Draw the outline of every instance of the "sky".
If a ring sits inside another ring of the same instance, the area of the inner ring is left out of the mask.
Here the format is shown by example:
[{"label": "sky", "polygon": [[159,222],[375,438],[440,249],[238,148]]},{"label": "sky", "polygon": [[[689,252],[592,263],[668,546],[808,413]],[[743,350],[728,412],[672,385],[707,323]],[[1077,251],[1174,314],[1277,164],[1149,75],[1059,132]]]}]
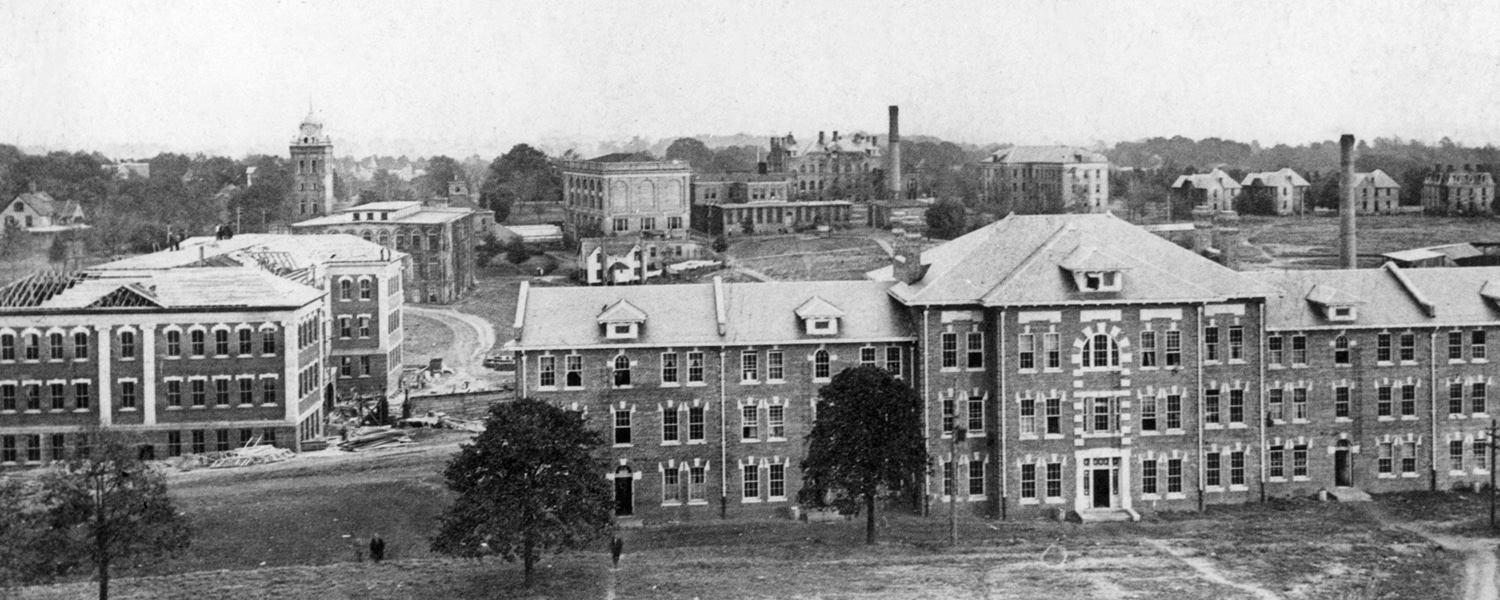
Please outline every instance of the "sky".
[{"label": "sky", "polygon": [[55,149],[281,154],[311,105],[322,118],[339,154],[494,155],[517,143],[583,149],[600,140],[734,134],[815,136],[818,130],[886,132],[886,106],[901,105],[902,131],[970,143],[1091,144],[1158,136],[1221,137],[1268,145],[1334,139],[1339,133],[1436,141],[1444,137],[1469,145],[1500,143],[1500,3],[1493,0],[1407,2],[986,0],[982,1],[465,1],[0,1],[0,143]]}]

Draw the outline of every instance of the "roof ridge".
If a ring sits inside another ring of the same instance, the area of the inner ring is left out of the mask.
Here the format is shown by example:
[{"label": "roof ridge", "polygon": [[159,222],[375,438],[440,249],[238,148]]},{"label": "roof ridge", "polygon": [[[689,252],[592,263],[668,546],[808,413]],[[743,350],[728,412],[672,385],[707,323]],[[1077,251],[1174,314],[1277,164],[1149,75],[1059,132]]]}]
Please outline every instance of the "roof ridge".
[{"label": "roof ridge", "polygon": [[1071,220],[1065,220],[1059,228],[1041,244],[1037,245],[1030,254],[999,282],[984,293],[980,295],[979,301],[983,302],[1013,281],[1022,273],[1030,268],[1046,250],[1048,250],[1058,242],[1064,233],[1076,231],[1075,223]]}]

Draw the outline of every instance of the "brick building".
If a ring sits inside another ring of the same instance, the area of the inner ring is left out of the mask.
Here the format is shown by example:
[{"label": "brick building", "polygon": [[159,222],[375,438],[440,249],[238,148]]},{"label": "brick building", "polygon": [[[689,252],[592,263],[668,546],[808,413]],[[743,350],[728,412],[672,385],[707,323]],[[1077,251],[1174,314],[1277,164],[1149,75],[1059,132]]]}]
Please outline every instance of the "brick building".
[{"label": "brick building", "polygon": [[1060,146],[1018,146],[998,151],[980,163],[982,192],[986,201],[997,202],[1013,211],[1023,213],[1061,213],[1081,204],[1084,212],[1100,213],[1109,210],[1109,164],[1106,156],[1079,148]]},{"label": "brick building", "polygon": [[1452,165],[1439,165],[1426,177],[1422,190],[1422,206],[1427,214],[1488,214],[1492,212],[1496,184],[1490,173],[1478,170],[1472,165],[1464,164],[1461,170]]},{"label": "brick building", "polygon": [[1367,173],[1355,173],[1354,181],[1355,195],[1355,207],[1359,214],[1391,214],[1397,212],[1400,202],[1401,184],[1380,169]]},{"label": "brick building", "polygon": [[335,213],[293,224],[292,231],[298,234],[349,234],[406,256],[404,293],[407,302],[448,304],[456,301],[477,285],[475,250],[482,234],[482,218],[493,213],[460,206],[425,206],[415,200],[373,203],[346,208]]},{"label": "brick building", "polygon": [[[1110,215],[1012,216],[920,254],[898,247],[892,265],[869,274],[878,281],[524,290],[518,315],[521,394],[582,410],[616,442],[611,454],[621,513],[648,519],[707,518],[728,515],[754,514],[793,498],[799,477],[797,467],[818,387],[830,374],[859,363],[887,364],[910,382],[927,404],[923,426],[934,461],[926,482],[926,500],[936,507],[957,496],[974,512],[1002,516],[1060,511],[1085,520],[1135,517],[1142,510],[1176,510],[1353,487],[1375,492],[1467,486],[1488,474],[1481,432],[1490,419],[1488,347],[1500,330],[1500,267],[1239,273]],[[951,434],[959,425],[972,433],[950,458]]]},{"label": "brick building", "polygon": [[1240,206],[1245,207],[1247,212],[1257,214],[1287,215],[1304,213],[1307,193],[1310,183],[1290,168],[1284,168],[1277,171],[1247,174],[1241,184],[1242,188],[1240,202]]},{"label": "brick building", "polygon": [[294,187],[291,197],[299,217],[331,213],[339,207],[334,196],[333,181],[333,171],[330,163],[333,159],[331,138],[323,133],[323,122],[311,110],[300,126],[290,145],[290,164],[293,169]]},{"label": "brick building", "polygon": [[1217,212],[1234,211],[1243,187],[1226,173],[1216,167],[1211,172],[1179,176],[1171,187],[1170,193],[1176,198],[1185,198],[1191,202],[1195,208]]},{"label": "brick building", "polygon": [[880,145],[878,136],[857,133],[845,136],[834,130],[830,137],[820,130],[815,141],[800,142],[791,134],[770,138],[770,150],[767,156],[767,168],[772,173],[784,175],[790,187],[790,194],[797,200],[839,200],[868,201],[881,197],[880,183],[884,180],[885,147]]},{"label": "brick building", "polygon": [[593,229],[604,235],[624,234],[684,232],[688,226],[690,207],[690,184],[691,168],[686,162],[659,160],[645,154],[618,153],[581,161],[563,161],[561,165],[566,226],[577,232]]}]

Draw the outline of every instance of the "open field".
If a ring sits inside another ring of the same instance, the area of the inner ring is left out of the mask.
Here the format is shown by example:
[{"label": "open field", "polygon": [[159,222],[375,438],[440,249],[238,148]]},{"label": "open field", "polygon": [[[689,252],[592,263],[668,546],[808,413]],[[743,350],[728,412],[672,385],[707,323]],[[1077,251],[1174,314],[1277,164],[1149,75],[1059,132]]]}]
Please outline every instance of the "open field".
[{"label": "open field", "polygon": [[[1254,248],[1242,248],[1242,268],[1251,269],[1279,268],[1331,268],[1337,265],[1337,245],[1339,222],[1336,215],[1325,216],[1281,217],[1246,216],[1240,218],[1239,226],[1246,242]],[[1500,242],[1500,223],[1490,218],[1469,218],[1414,215],[1358,216],[1358,249],[1361,267],[1374,267],[1380,264],[1379,254],[1398,250],[1460,242]]]},{"label": "open field", "polygon": [[806,280],[863,279],[865,272],[889,264],[888,256],[879,244],[867,238],[849,236],[825,237],[809,235],[737,238],[733,240],[728,254],[736,264],[762,273],[775,280]]},{"label": "open field", "polygon": [[514,338],[513,327],[520,283],[525,277],[479,278],[477,289],[470,291],[457,302],[448,307],[452,309],[484,318],[490,322],[495,330],[497,347],[505,342]]},{"label": "open field", "polygon": [[[547,556],[539,566],[540,586],[529,592],[520,587],[520,566],[495,560],[469,561],[436,557],[426,550],[434,519],[449,500],[439,472],[465,434],[421,430],[415,446],[353,455],[328,452],[256,468],[171,474],[173,494],[198,529],[188,555],[120,575],[113,588],[119,598],[604,598],[1151,598],[1200,599],[1280,597],[1290,599],[1456,598],[1463,578],[1460,552],[1438,552],[1418,535],[1387,524],[1408,514],[1467,514],[1473,498],[1464,495],[1388,496],[1366,505],[1297,500],[1210,508],[1207,512],[1148,515],[1143,522],[1081,525],[1043,520],[1000,521],[964,518],[959,548],[946,546],[947,527],[941,513],[930,518],[887,512],[878,546],[864,546],[862,520],[804,524],[780,519],[689,522],[622,531],[627,553],[619,571],[610,571],[605,548]],[[89,582],[22,589],[20,598],[72,598],[89,594]],[[379,566],[356,560],[371,534],[387,539],[393,560]]]}]

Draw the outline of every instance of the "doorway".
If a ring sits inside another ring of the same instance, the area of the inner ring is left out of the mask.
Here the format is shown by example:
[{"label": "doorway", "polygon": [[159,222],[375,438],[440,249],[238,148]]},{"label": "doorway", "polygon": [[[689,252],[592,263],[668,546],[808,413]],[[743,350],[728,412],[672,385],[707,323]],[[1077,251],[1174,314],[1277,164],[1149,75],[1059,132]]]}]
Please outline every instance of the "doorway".
[{"label": "doorway", "polygon": [[1093,508],[1109,508],[1111,505],[1111,470],[1107,469],[1099,468],[1091,471],[1092,483],[1092,504]]},{"label": "doorway", "polygon": [[615,516],[631,516],[633,512],[633,474],[630,467],[620,466],[615,473]]},{"label": "doorway", "polygon": [[1335,487],[1352,487],[1352,476],[1351,453],[1350,442],[1345,439],[1337,440],[1334,455]]}]

